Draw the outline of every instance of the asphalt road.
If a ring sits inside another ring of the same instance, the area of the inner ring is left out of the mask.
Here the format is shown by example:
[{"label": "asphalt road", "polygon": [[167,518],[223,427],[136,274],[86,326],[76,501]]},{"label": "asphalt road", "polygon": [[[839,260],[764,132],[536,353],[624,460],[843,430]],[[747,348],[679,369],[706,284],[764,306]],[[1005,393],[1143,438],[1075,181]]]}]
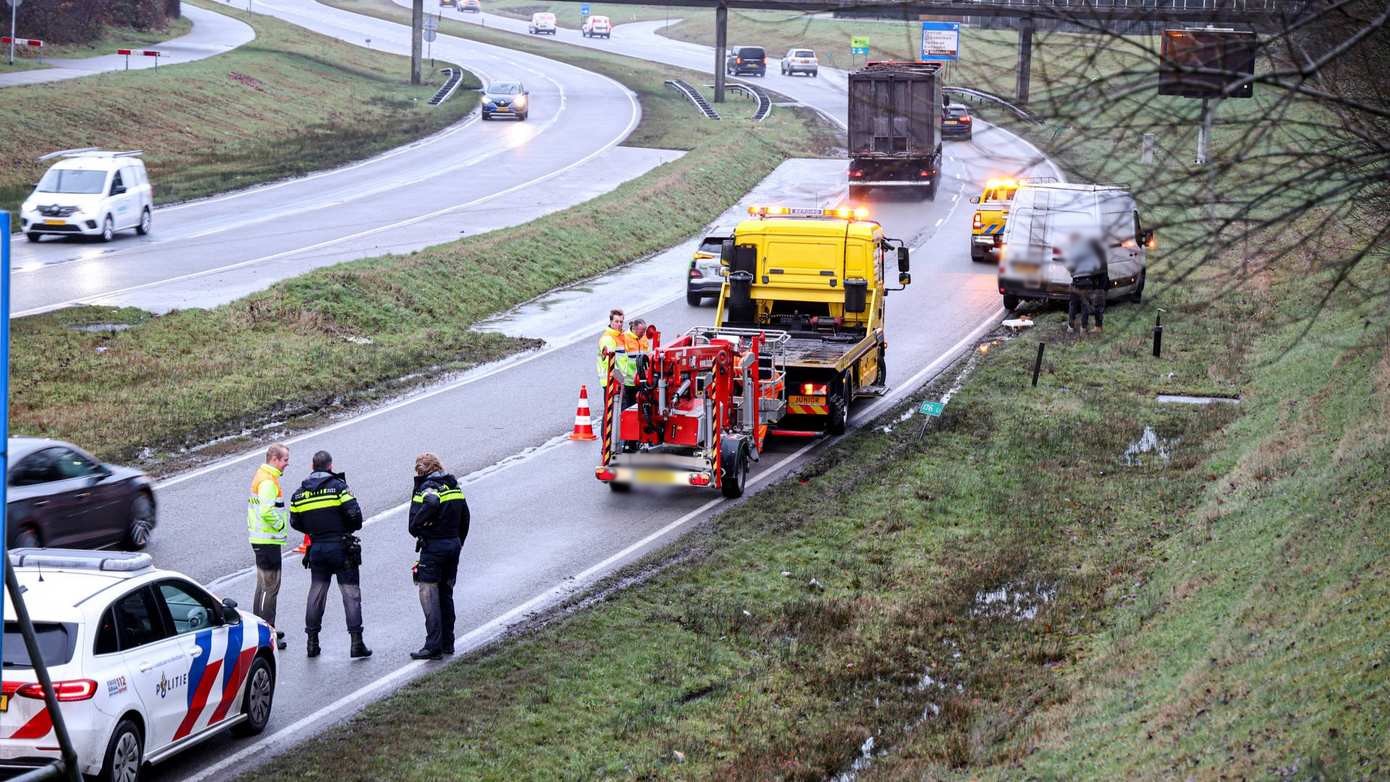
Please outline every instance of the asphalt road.
[{"label": "asphalt road", "polygon": [[[535,302],[487,325],[513,333],[544,336],[547,346],[291,440],[287,489],[308,473],[308,458],[317,449],[331,450],[370,519],[363,539],[366,640],[377,652],[369,661],[349,661],[338,599],[330,598],[322,658],[302,658],[302,610],[309,579],[294,557],[287,561],[278,622],[292,643],[283,656],[270,731],[254,742],[221,737],[157,769],[157,779],[220,779],[234,776],[311,735],[437,664],[412,663],[407,655],[422,642],[423,625],[409,571],[415,552],[404,527],[414,455],[434,450],[463,481],[475,519],[459,575],[459,649],[477,648],[528,616],[675,538],[727,504],[713,492],[674,490],[615,495],[592,477],[598,446],[566,441],[579,383],[592,383],[594,341],[608,306],[626,306],[630,316],[642,312],[669,336],[712,321],[712,309],[685,304],[683,274],[688,245]],[[850,423],[858,427],[889,408],[994,326],[1002,313],[991,266],[972,264],[968,254],[970,203],[982,180],[1001,173],[1027,173],[1037,151],[1003,131],[981,126],[974,141],[947,143],[944,179],[936,201],[876,201],[872,207],[890,235],[913,244],[913,286],[888,299],[889,396],[856,406]],[[244,528],[244,495],[261,453],[252,451],[164,481],[159,488],[161,522],[149,551],[160,566],[182,570],[247,605],[254,586]],[[772,176],[745,202],[834,203],[843,197],[844,161],[792,161]],[[785,79],[774,74],[767,85],[835,117],[844,118],[844,93],[835,98],[835,78]],[[756,493],[824,441],[775,443],[752,472],[749,489]],[[681,66],[694,67],[699,52],[657,41]],[[624,36],[620,26],[612,42],[644,46],[641,35]]]},{"label": "asphalt road", "polygon": [[[389,252],[402,252],[521,222],[590,199],[674,156],[672,152],[615,148],[640,119],[640,109],[632,93],[608,78],[540,57],[441,35],[434,45],[437,58],[464,63],[486,79],[522,78],[533,92],[528,122],[478,122],[476,115],[432,137],[368,160],[327,172],[156,211],[151,236],[122,235],[108,245],[61,238],[13,244],[13,314],[18,317],[81,303],[137,306],[155,310],[222,304],[313,267]],[[344,40],[409,54],[409,28],[296,0],[257,0],[257,10]]]},{"label": "asphalt road", "polygon": [[142,48],[160,52],[159,58],[140,56],[127,57],[115,54],[84,58],[44,58],[51,68],[21,71],[0,75],[0,87],[52,82],[83,77],[104,72],[148,69],[170,66],[202,59],[231,50],[255,39],[254,29],[241,21],[191,5],[182,6],[182,14],[192,22],[193,28],[188,34]]}]

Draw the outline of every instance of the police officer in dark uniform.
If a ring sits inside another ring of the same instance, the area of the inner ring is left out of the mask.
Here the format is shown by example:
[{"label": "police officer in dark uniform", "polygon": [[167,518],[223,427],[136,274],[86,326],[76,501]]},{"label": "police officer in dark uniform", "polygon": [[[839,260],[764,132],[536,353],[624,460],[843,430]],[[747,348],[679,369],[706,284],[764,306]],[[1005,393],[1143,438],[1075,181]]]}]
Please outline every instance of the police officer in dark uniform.
[{"label": "police officer in dark uniform", "polygon": [[416,538],[416,549],[419,555],[415,578],[426,624],[425,646],[410,655],[414,659],[439,660],[443,654],[454,654],[455,607],[453,597],[462,546],[469,529],[470,511],[456,477],[445,472],[437,456],[423,452],[415,461],[414,488],[408,526],[410,534]]},{"label": "police officer in dark uniform", "polygon": [[290,526],[310,538],[310,546],[303,563],[311,572],[311,584],[306,607],[307,657],[317,657],[320,653],[319,637],[330,581],[336,578],[343,601],[347,625],[351,640],[350,657],[369,658],[372,653],[363,640],[360,580],[361,551],[360,542],[353,534],[363,527],[363,518],[358,502],[350,492],[343,474],[334,472],[331,454],[319,450],[312,458],[313,471],[292,495],[290,505]]}]

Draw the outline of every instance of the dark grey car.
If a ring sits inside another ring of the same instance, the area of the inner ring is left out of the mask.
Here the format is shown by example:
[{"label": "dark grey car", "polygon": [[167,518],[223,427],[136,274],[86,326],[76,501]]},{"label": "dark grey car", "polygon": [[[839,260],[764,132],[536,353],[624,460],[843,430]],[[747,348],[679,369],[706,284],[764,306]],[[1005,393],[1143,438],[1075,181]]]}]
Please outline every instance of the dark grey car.
[{"label": "dark grey car", "polygon": [[10,548],[34,546],[81,548],[118,547],[132,549],[144,548],[157,521],[152,483],[143,472],[130,468],[101,463],[77,447],[64,442],[37,438],[18,437],[8,440],[9,456],[7,536]]}]

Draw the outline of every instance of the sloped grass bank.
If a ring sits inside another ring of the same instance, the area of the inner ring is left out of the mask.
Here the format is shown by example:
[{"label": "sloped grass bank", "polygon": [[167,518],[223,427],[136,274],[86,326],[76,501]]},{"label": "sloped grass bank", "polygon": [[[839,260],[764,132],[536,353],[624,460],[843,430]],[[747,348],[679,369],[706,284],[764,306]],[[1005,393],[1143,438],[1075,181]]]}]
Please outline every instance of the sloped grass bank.
[{"label": "sloped grass bank", "polygon": [[[239,48],[204,60],[146,71],[105,73],[58,83],[4,88],[7,109],[0,118],[0,208],[15,212],[48,165],[35,158],[58,149],[93,146],[144,150],[158,202],[182,201],[329,168],[366,157],[442,130],[468,114],[476,105],[478,94],[465,89],[437,108],[426,105],[437,85],[410,86],[408,58],[375,51],[332,39],[269,17],[216,4],[217,12],[238,18],[255,28],[256,39]],[[478,86],[469,73],[464,87]]]}]

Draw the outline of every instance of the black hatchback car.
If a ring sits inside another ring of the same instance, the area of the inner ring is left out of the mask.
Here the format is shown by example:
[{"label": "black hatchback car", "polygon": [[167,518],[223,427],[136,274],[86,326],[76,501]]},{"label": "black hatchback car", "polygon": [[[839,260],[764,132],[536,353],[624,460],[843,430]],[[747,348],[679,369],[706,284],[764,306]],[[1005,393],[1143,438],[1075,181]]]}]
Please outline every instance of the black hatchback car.
[{"label": "black hatchback car", "polygon": [[8,440],[9,455],[7,536],[9,548],[48,546],[76,548],[121,547],[131,549],[143,549],[156,523],[155,503],[152,483],[144,473],[131,468],[103,464],[71,444],[47,439],[18,437]]},{"label": "black hatchback car", "polygon": [[731,46],[726,55],[726,74],[731,75],[755,75],[761,77],[766,76],[766,52],[762,47],[752,46]]},{"label": "black hatchback car", "polygon": [[972,139],[973,131],[973,118],[968,107],[960,104],[949,104],[945,108],[942,118],[942,138]]}]

